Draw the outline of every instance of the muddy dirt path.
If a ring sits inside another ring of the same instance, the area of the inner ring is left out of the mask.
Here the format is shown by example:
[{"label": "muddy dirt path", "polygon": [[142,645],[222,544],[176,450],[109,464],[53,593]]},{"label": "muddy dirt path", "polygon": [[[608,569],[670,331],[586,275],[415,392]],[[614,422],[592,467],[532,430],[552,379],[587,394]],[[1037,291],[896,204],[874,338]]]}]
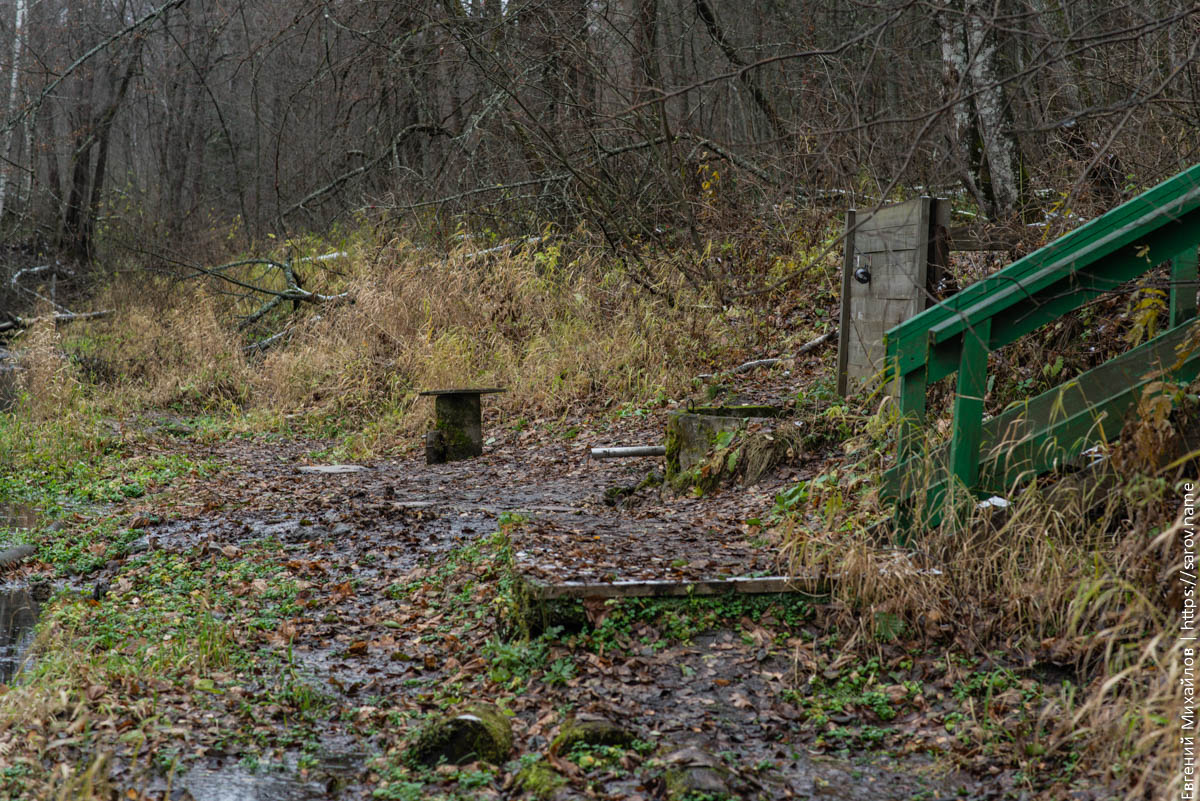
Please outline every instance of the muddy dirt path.
[{"label": "muddy dirt path", "polygon": [[335,466],[314,457],[322,443],[298,442],[257,445],[235,442],[192,451],[190,455],[226,466],[227,479],[191,486],[175,520],[153,529],[156,546],[179,549],[207,541],[242,542],[269,536],[292,542],[333,538],[349,557],[378,550],[381,569],[399,569],[495,530],[499,515],[520,514],[530,522],[513,537],[521,572],[545,581],[604,581],[642,579],[691,580],[775,573],[782,569],[776,547],[745,521],[764,517],[776,492],[813,468],[781,470],[755,486],[704,498],[676,497],[653,486],[630,494],[650,473],[662,473],[661,459],[592,460],[589,449],[607,441],[655,441],[655,428],[645,427],[574,436],[570,442],[508,433],[476,460],[427,467],[419,454],[399,460]]},{"label": "muddy dirt path", "polygon": [[[448,558],[506,528],[517,573],[543,581],[711,578],[779,573],[778,545],[748,520],[765,517],[776,491],[819,468],[806,463],[778,472],[755,487],[700,498],[678,497],[651,487],[613,501],[611,488],[634,487],[662,462],[651,459],[597,462],[586,456],[593,445],[654,441],[660,424],[640,421],[597,431],[574,425],[571,439],[509,431],[498,436],[480,460],[430,467],[419,455],[334,468],[321,455],[326,443],[306,441],[231,441],[203,447],[184,439],[161,444],[223,467],[212,479],[195,478],[172,490],[169,514],[158,503],[130,509],[148,533],[142,547],[194,554],[244,555],[263,543],[277,543],[280,563],[300,583],[304,610],[262,635],[265,644],[288,648],[309,682],[341,711],[319,722],[319,746],[302,765],[294,748],[276,748],[279,772],[259,781],[245,769],[246,754],[214,746],[201,747],[181,785],[197,801],[255,798],[388,797],[413,781],[389,781],[388,768],[409,732],[395,710],[427,715],[445,702],[436,689],[451,685],[460,699],[502,701],[513,714],[516,762],[548,757],[565,781],[553,797],[663,798],[671,759],[717,759],[719,782],[695,797],[878,799],[940,796],[963,783],[932,760],[875,750],[812,746],[814,731],[796,700],[806,687],[796,665],[796,647],[812,649],[823,634],[789,606],[757,608],[705,632],[703,625],[681,637],[661,629],[661,620],[631,620],[600,650],[564,636],[539,640],[538,666],[527,668],[503,650],[501,632],[490,615],[458,620],[440,599],[457,588],[457,603],[486,608],[498,592],[494,584],[455,577],[439,588],[428,583]],[[549,750],[567,714],[620,722],[646,749],[583,767]],[[449,770],[422,777],[461,797],[534,797],[509,771],[467,791],[461,774]],[[527,684],[511,677],[528,670]]]},{"label": "muddy dirt path", "polygon": [[[753,487],[722,490],[701,499],[640,485],[662,460],[590,460],[592,446],[660,442],[664,411],[614,421],[583,418],[517,430],[486,420],[492,438],[482,459],[428,467],[420,453],[347,465],[333,465],[330,442],[269,436],[208,441],[183,424],[144,421],[129,442],[129,460],[175,456],[210,468],[174,478],[166,488],[116,504],[105,512],[119,541],[88,546],[108,562],[97,571],[71,580],[56,617],[99,632],[80,641],[110,656],[153,665],[182,637],[184,650],[161,676],[124,664],[103,681],[81,676],[77,703],[65,692],[60,724],[36,720],[0,736],[33,766],[90,765],[103,753],[113,786],[123,798],[213,801],[343,798],[874,799],[1028,797],[1013,766],[968,765],[974,742],[946,724],[963,716],[947,698],[966,668],[914,657],[909,642],[878,649],[872,659],[856,658],[819,600],[796,595],[584,602],[567,621],[532,621],[521,602],[523,582],[713,579],[786,573],[767,520],[776,492],[837,462],[827,453],[784,467]],[[421,768],[408,755],[415,734],[450,709],[470,700],[496,704],[510,717],[515,741],[505,763]],[[608,721],[628,735],[624,745],[555,746],[572,719]],[[90,730],[89,740],[42,749],[57,726]],[[221,630],[228,656],[206,654],[206,626]]]}]

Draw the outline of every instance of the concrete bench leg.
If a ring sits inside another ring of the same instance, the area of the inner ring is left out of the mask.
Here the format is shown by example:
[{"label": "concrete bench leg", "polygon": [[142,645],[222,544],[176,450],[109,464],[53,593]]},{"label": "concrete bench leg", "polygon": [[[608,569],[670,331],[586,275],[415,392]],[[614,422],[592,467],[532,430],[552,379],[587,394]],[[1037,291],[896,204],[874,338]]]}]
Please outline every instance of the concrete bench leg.
[{"label": "concrete bench leg", "polygon": [[463,393],[439,395],[435,398],[435,430],[428,433],[426,439],[426,452],[427,464],[439,464],[482,456],[482,424],[480,395]]}]

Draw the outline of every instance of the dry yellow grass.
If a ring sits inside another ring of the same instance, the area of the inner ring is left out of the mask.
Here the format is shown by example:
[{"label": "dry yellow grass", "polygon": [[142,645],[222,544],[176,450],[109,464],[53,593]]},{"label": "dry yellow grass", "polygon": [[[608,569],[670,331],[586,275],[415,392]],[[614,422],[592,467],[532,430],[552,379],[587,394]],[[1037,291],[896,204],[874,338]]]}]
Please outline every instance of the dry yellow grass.
[{"label": "dry yellow grass", "polygon": [[[146,408],[247,414],[315,431],[341,432],[356,452],[407,443],[427,422],[430,404],[417,402],[420,389],[456,386],[504,386],[510,391],[488,402],[511,416],[543,417],[687,391],[693,376],[744,355],[741,321],[728,319],[665,259],[646,265],[636,282],[604,252],[558,244],[476,256],[465,249],[441,257],[401,240],[351,244],[349,257],[335,264],[306,262],[306,286],[326,294],[345,293],[349,301],[280,306],[249,331],[239,331],[238,322],[257,308],[266,296],[240,297],[229,283],[213,277],[170,277],[143,272],[127,273],[97,293],[92,305],[117,310],[110,318],[29,332],[21,346],[31,348],[30,394],[48,413],[65,414],[81,397],[90,410],[113,416]],[[281,330],[287,334],[262,352],[246,351],[246,345]],[[226,273],[239,280],[263,283],[253,267]]]},{"label": "dry yellow grass", "polygon": [[1083,773],[1102,774],[1131,799],[1175,798],[1182,788],[1179,714],[1184,705],[1179,615],[1183,550],[1183,470],[1154,467],[1177,447],[1179,412],[1167,419],[1157,405],[1149,402],[1159,391],[1153,386],[1113,451],[1108,467],[1117,475],[1082,473],[1013,493],[1014,503],[1004,511],[971,505],[939,527],[914,531],[905,550],[882,549],[863,532],[862,522],[890,512],[870,503],[851,505],[823,525],[816,521],[828,495],[841,492],[836,482],[813,488],[808,515],[787,523],[785,552],[795,574],[836,574],[835,595],[863,631],[857,643],[873,643],[882,612],[903,620],[907,630],[943,644],[949,635],[957,648],[983,656],[993,651],[1075,665],[1086,683],[1047,695],[1035,711],[1047,754],[1080,753]]},{"label": "dry yellow grass", "polygon": [[[303,326],[288,345],[267,355],[257,384],[275,406],[282,408],[322,407],[342,411],[387,405],[403,410],[417,389],[457,386],[505,386],[510,392],[498,401],[509,408],[559,415],[578,404],[602,398],[635,398],[660,389],[676,391],[703,366],[701,354],[715,343],[721,325],[694,302],[672,306],[606,267],[601,256],[584,256],[566,267],[528,253],[474,261],[433,259],[399,242],[373,253],[347,287],[355,301],[324,312],[321,319]],[[675,293],[684,293],[683,287],[667,285]],[[662,282],[677,280],[664,271]]]}]

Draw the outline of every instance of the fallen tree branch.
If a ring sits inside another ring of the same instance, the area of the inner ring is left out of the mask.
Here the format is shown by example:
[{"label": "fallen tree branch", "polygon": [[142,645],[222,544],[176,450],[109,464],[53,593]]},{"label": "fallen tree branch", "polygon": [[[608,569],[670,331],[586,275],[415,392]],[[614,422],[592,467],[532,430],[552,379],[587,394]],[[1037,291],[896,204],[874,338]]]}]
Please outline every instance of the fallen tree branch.
[{"label": "fallen tree branch", "polygon": [[115,310],[108,309],[93,312],[77,313],[62,313],[46,316],[29,318],[13,317],[7,320],[0,320],[0,333],[15,330],[19,330],[27,328],[33,324],[47,320],[52,320],[56,323],[72,322],[76,321],[101,318],[113,314]]},{"label": "fallen tree branch", "polygon": [[243,352],[247,354],[264,351],[268,348],[288,335],[294,330],[291,326],[264,339],[243,347]]},{"label": "fallen tree branch", "polygon": [[[296,282],[290,263],[277,261],[270,259],[255,258],[235,261],[212,268],[206,268],[187,263],[177,262],[199,274],[214,277],[246,290],[272,296],[281,300],[323,303],[346,300],[350,298],[349,291],[333,295],[325,295],[302,289]],[[288,286],[283,290],[276,290],[246,282],[225,274],[225,271],[238,266],[262,265],[274,267],[284,273]]]},{"label": "fallen tree branch", "polygon": [[[264,351],[288,336],[295,330],[296,326],[291,326],[270,336],[246,346],[242,348],[244,353],[249,354]],[[323,317],[318,314],[308,320],[309,323],[319,322]]]},{"label": "fallen tree branch", "polygon": [[237,327],[238,330],[244,330],[252,326],[285,301],[285,299],[277,296],[266,302],[256,311],[242,320]]},{"label": "fallen tree branch", "polygon": [[349,253],[346,251],[336,251],[317,256],[311,256],[302,258],[297,260],[298,263],[321,262],[339,258],[349,258]]},{"label": "fallen tree branch", "polygon": [[48,298],[36,291],[22,285],[19,280],[26,275],[36,275],[48,272],[52,278],[56,279],[60,275],[67,277],[73,276],[73,272],[57,262],[53,264],[45,264],[32,267],[26,267],[16,271],[10,278],[10,283],[15,291],[26,294],[37,300],[47,303],[59,312],[66,314],[72,314],[71,310],[56,302],[53,297]]},{"label": "fallen tree branch", "polygon": [[838,341],[838,329],[833,329],[809,342],[797,349],[796,356],[804,355],[815,350],[826,343]]},{"label": "fallen tree branch", "polygon": [[468,260],[504,251],[510,251],[524,244],[537,244],[542,241],[542,237],[538,236],[531,236],[522,242],[509,242],[479,251],[474,252],[461,256],[462,259]]},{"label": "fallen tree branch", "polygon": [[749,361],[721,373],[701,374],[695,377],[700,380],[714,379],[720,375],[729,375],[746,373],[759,368],[776,366],[783,362],[811,352],[831,341],[836,341],[838,337],[838,331],[835,329],[821,335],[800,347],[792,357],[769,358]]},{"label": "fallen tree branch", "polygon": [[38,549],[33,545],[23,544],[0,551],[0,568],[14,566],[29,557],[35,554]]},{"label": "fallen tree branch", "polygon": [[[22,268],[16,271],[10,278],[10,284],[15,288],[20,288],[19,281],[22,276],[38,274],[45,272],[52,272],[57,273],[61,270],[61,265],[55,264],[45,264],[37,266]],[[68,277],[72,274],[70,270],[62,270]]]}]

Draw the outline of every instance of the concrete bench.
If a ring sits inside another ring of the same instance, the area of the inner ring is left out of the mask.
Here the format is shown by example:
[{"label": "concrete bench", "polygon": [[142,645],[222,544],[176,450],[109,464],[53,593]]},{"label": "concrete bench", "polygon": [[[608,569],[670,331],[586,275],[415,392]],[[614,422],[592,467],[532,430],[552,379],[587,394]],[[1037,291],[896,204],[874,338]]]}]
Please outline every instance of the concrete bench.
[{"label": "concrete bench", "polygon": [[435,396],[435,428],[426,434],[426,464],[440,464],[482,456],[483,439],[482,434],[481,395],[486,394],[504,392],[503,388],[460,388],[422,391],[421,396]]}]

